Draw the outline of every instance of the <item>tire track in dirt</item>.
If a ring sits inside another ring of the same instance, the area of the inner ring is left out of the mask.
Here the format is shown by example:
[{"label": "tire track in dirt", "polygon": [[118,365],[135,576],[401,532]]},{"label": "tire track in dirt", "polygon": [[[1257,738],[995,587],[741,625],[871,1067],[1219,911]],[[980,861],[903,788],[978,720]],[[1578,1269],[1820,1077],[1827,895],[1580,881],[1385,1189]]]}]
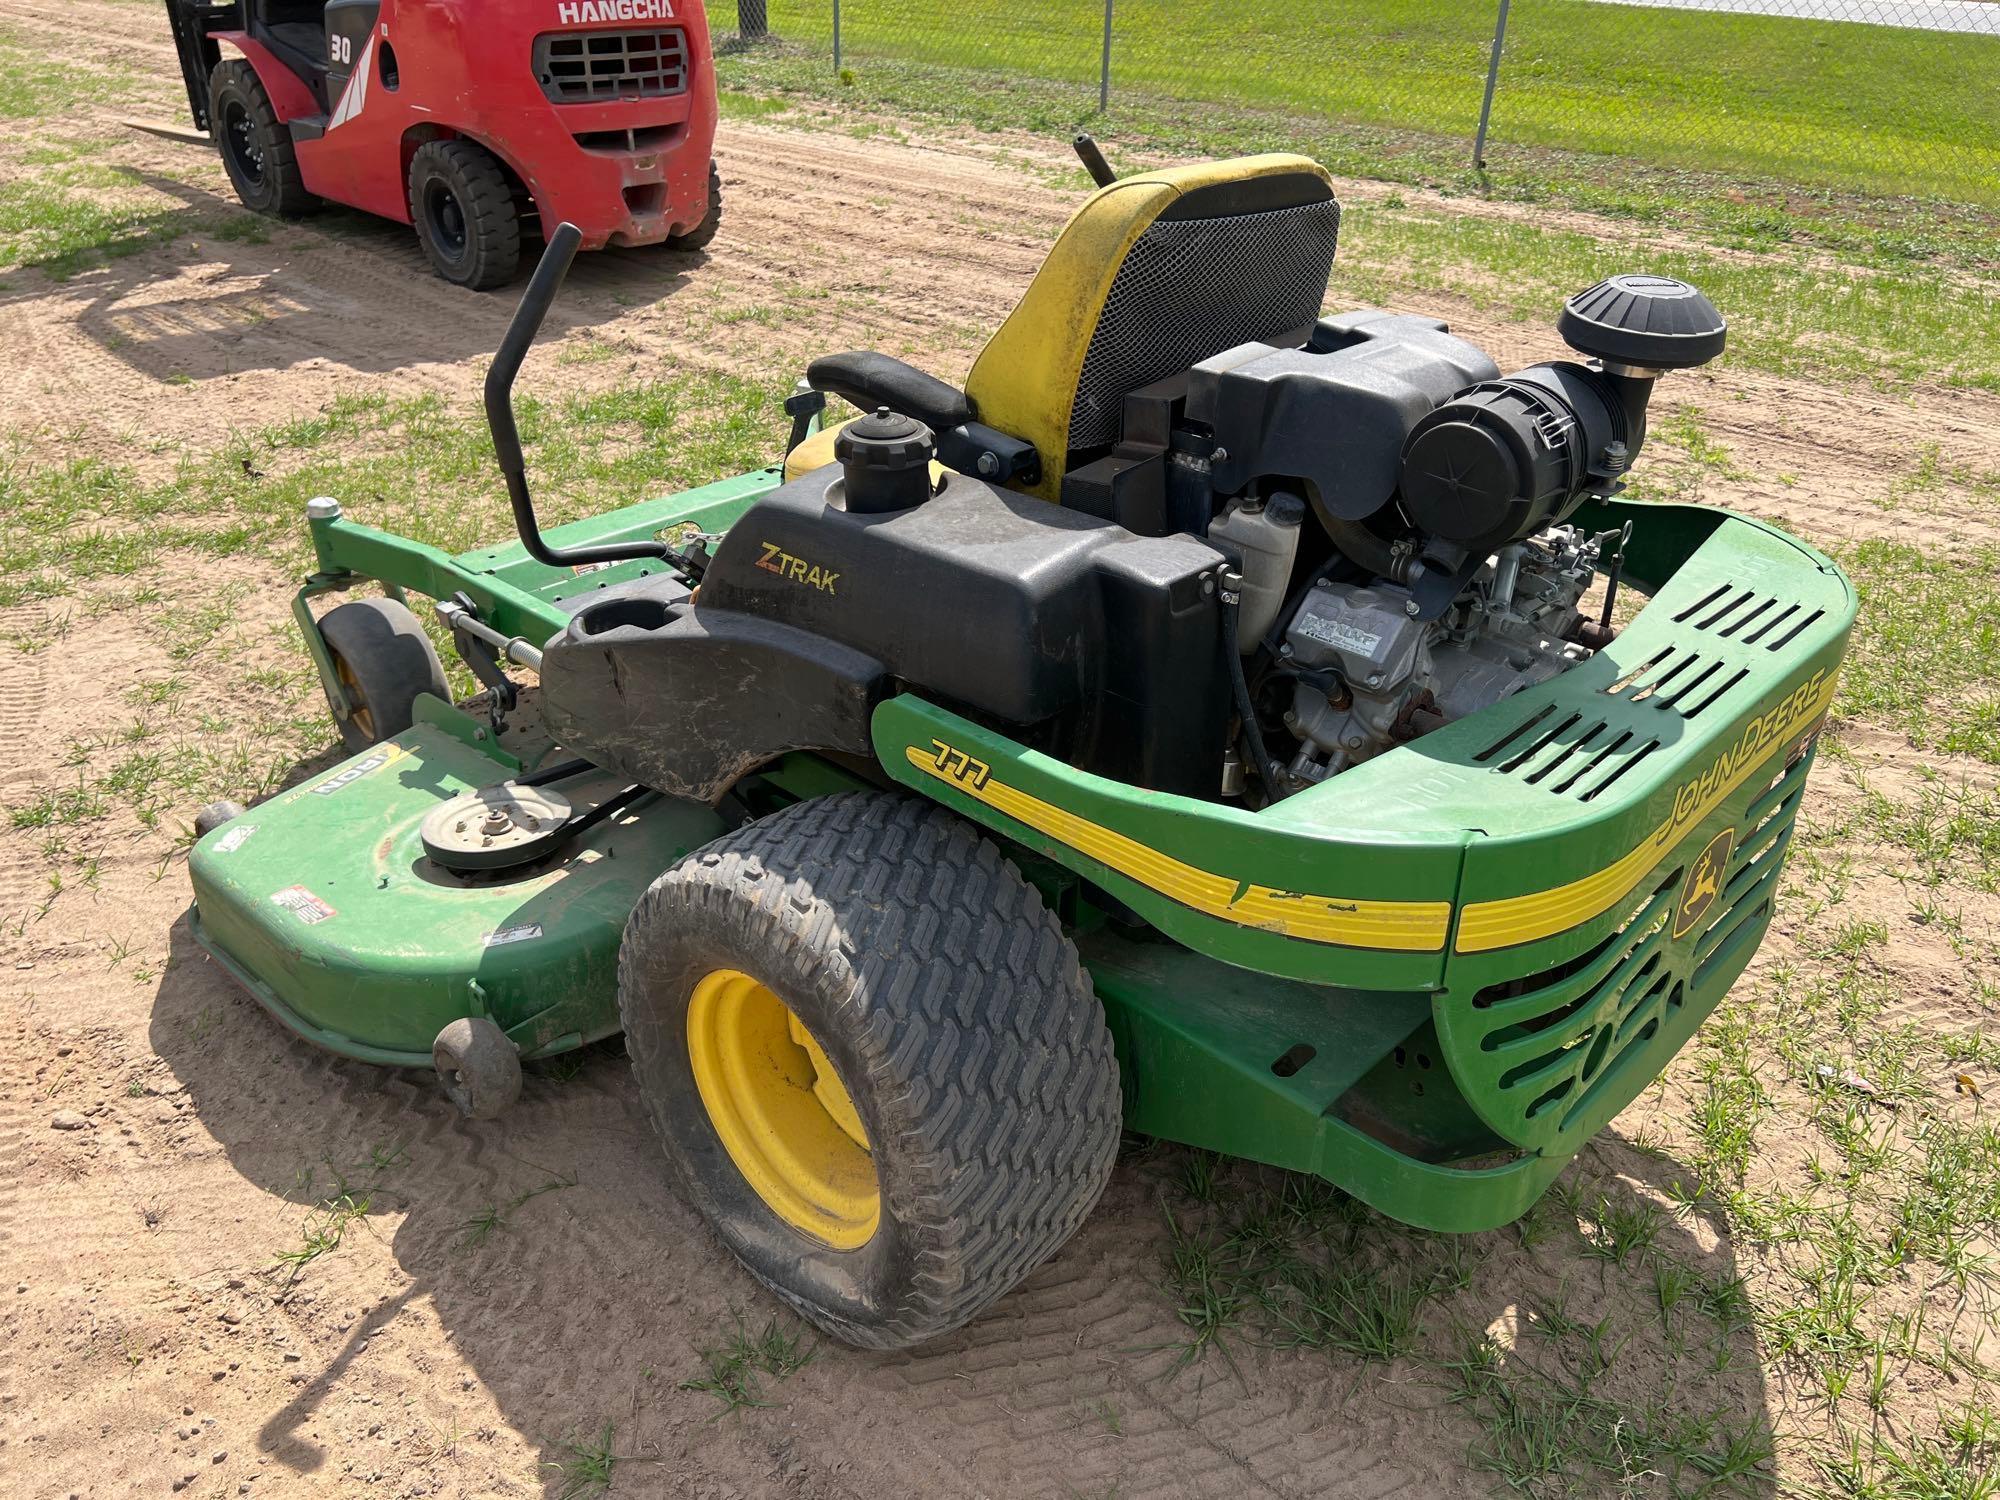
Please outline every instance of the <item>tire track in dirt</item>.
[{"label": "tire track in dirt", "polygon": [[4,640],[14,633],[11,621],[0,619],[0,650],[7,651],[7,670],[0,684],[0,796],[5,796],[19,779],[33,771],[46,753],[40,732],[47,695],[47,671],[44,651],[24,651]]}]

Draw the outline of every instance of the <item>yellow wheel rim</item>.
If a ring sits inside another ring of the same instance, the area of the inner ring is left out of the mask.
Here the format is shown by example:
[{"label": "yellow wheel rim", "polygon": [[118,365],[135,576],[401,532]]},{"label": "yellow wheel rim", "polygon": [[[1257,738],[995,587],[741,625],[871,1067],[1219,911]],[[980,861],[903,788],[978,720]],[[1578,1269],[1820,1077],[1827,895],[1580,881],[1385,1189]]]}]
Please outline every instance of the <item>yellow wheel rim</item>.
[{"label": "yellow wheel rim", "polygon": [[350,720],[360,731],[372,740],[376,737],[372,715],[361,694],[359,685],[345,659],[335,655],[334,663],[337,676],[346,691],[350,707]]},{"label": "yellow wheel rim", "polygon": [[880,1219],[880,1192],[867,1137],[851,1099],[821,1046],[771,990],[740,970],[717,969],[696,983],[688,1009],[689,1056],[696,1085],[710,1120],[736,1168],[767,1206],[792,1227],[836,1249],[854,1249],[872,1238]]}]

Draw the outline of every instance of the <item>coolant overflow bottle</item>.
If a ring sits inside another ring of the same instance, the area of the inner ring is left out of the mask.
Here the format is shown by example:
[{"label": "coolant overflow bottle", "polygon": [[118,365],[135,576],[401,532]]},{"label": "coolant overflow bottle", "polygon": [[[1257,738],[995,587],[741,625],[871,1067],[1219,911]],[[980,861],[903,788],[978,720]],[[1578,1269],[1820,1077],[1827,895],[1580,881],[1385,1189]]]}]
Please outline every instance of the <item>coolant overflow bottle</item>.
[{"label": "coolant overflow bottle", "polygon": [[873,514],[905,510],[921,504],[931,496],[930,465],[935,451],[931,430],[917,419],[882,408],[845,426],[835,439],[834,452],[843,469],[839,500],[829,494],[829,501],[840,504],[849,514]]},{"label": "coolant overflow bottle", "polygon": [[1244,655],[1253,651],[1274,623],[1286,597],[1298,547],[1306,506],[1301,498],[1281,491],[1265,501],[1240,500],[1209,526],[1208,541],[1235,561],[1243,577],[1237,637]]}]

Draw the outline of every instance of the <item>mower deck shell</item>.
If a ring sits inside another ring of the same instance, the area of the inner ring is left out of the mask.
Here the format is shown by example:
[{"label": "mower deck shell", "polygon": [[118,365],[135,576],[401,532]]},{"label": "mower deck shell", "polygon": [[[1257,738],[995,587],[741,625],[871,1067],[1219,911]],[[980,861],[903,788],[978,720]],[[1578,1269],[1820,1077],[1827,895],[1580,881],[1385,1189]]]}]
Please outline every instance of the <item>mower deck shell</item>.
[{"label": "mower deck shell", "polygon": [[709,808],[655,798],[584,833],[550,860],[519,873],[462,878],[437,869],[424,854],[419,825],[441,802],[511,775],[511,766],[454,731],[455,710],[437,704],[426,721],[259,805],[204,837],[191,852],[196,937],[278,1020],[308,1040],[350,1057],[393,1066],[430,1067],[433,1038],[449,1021],[463,1017],[491,1018],[529,1056],[556,1054],[617,1031],[615,960],[624,922],[651,879],[725,826]]}]

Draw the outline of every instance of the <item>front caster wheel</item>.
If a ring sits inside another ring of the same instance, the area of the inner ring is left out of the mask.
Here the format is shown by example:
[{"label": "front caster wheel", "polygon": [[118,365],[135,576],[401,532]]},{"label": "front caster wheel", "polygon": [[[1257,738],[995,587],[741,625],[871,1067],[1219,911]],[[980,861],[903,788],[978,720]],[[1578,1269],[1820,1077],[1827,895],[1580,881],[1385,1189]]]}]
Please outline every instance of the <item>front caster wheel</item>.
[{"label": "front caster wheel", "polygon": [[346,749],[355,753],[412,727],[416,697],[426,692],[449,702],[449,690],[441,662],[413,612],[393,599],[368,597],[342,603],[320,619],[318,627],[351,710],[347,718],[334,717]]},{"label": "front caster wheel", "polygon": [[464,1115],[472,1119],[489,1119],[498,1116],[514,1103],[522,1089],[522,1067],[517,1047],[495,1023],[483,1017],[455,1019],[439,1032],[433,1048],[433,1059],[443,1090]]},{"label": "front caster wheel", "polygon": [[619,1004],[636,1075],[681,1192],[758,1279],[822,1330],[862,1348],[906,1347],[960,1326],[1020,1282],[1079,1227],[1109,1178],[1122,1123],[1119,1075],[1103,1013],[1058,922],[995,845],[943,808],[895,795],[857,792],[801,803],[712,842],[655,881],[630,918],[620,952]]},{"label": "front caster wheel", "polygon": [[203,837],[243,814],[246,810],[241,803],[224,799],[205,804],[196,813],[193,826],[197,837]]}]

